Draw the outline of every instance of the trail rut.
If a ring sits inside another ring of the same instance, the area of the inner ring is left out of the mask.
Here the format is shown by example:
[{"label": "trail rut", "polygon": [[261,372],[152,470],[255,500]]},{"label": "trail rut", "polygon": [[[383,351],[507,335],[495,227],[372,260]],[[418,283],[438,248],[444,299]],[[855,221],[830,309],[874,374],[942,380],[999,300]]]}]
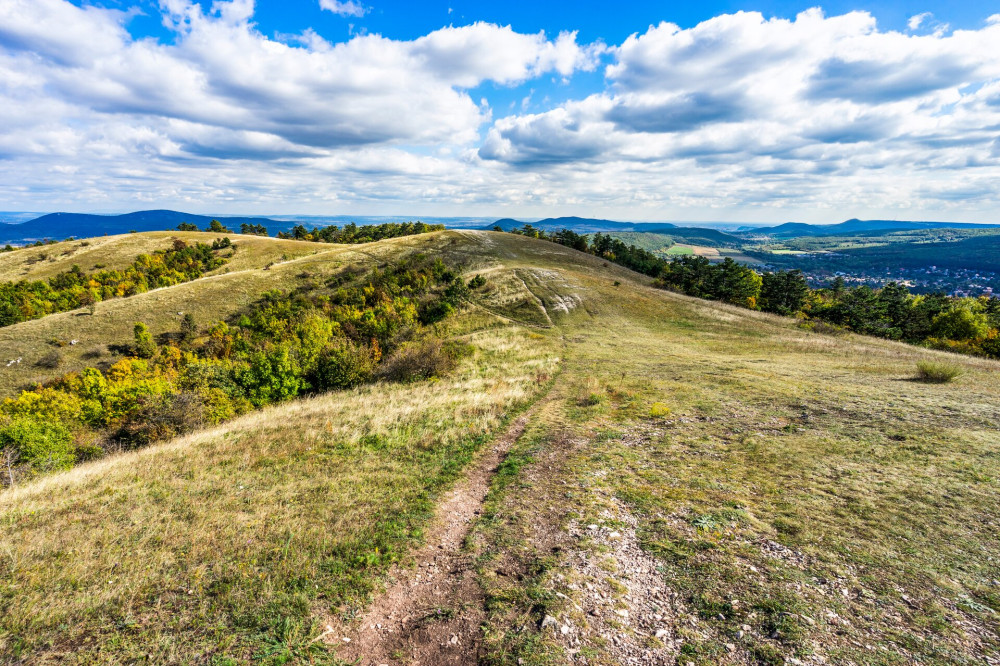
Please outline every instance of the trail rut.
[{"label": "trail rut", "polygon": [[543,398],[533,408],[513,422],[506,432],[479,456],[465,477],[447,494],[439,505],[425,543],[413,554],[417,565],[411,569],[397,566],[390,574],[390,584],[385,591],[356,621],[328,632],[327,641],[338,644],[337,657],[364,666],[377,666],[400,661],[427,666],[477,664],[482,647],[481,625],[485,617],[483,593],[477,581],[471,554],[463,551],[462,546],[473,522],[481,511],[492,477],[512,446],[522,434]]}]

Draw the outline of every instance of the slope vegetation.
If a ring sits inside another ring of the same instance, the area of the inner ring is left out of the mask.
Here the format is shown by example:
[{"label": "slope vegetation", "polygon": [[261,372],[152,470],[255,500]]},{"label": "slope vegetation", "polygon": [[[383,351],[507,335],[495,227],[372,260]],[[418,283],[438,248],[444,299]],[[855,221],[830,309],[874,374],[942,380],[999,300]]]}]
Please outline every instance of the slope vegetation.
[{"label": "slope vegetation", "polygon": [[[448,378],[410,384],[379,384],[280,405],[175,441],[87,464],[0,493],[0,659],[15,663],[331,663],[356,656],[342,638],[361,635],[356,617],[376,617],[395,581],[435,576],[433,548],[419,548],[425,537],[442,534],[434,509],[472,461],[533,403],[502,463],[489,474],[489,491],[465,538],[441,541],[448,558],[464,552],[475,570],[476,591],[452,595],[444,577],[440,607],[401,607],[401,616],[364,630],[394,646],[387,659],[399,664],[430,653],[422,663],[786,663],[982,663],[998,651],[1000,545],[997,541],[1000,364],[851,335],[829,336],[799,329],[794,321],[663,292],[629,271],[552,243],[491,232],[444,232],[350,248],[309,244],[311,253],[270,267],[236,271],[102,305],[86,335],[109,340],[126,335],[131,321],[146,320],[154,333],[176,327],[176,311],[198,308],[198,317],[218,318],[257,292],[353,266],[371,266],[412,251],[437,256],[487,278],[487,287],[436,332],[469,342],[477,350]],[[36,345],[77,325],[73,312],[16,325],[4,344]],[[913,382],[916,362],[947,359],[965,372],[954,384]],[[448,634],[434,629],[464,617],[478,617],[482,629]],[[8,390],[31,375],[3,380]]]}]

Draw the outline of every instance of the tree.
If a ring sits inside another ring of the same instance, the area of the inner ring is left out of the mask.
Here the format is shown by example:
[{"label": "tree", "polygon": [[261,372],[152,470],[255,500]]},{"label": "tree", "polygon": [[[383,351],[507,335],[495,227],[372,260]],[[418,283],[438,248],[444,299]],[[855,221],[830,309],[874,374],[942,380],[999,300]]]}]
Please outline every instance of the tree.
[{"label": "tree", "polygon": [[177,230],[180,231],[198,231],[197,226],[191,223],[183,222],[178,225]]},{"label": "tree", "polygon": [[152,358],[156,352],[156,345],[148,328],[143,322],[136,322],[134,325],[134,351],[136,356],[140,358]]},{"label": "tree", "polygon": [[185,313],[182,319],[180,329],[180,338],[182,342],[189,343],[193,340],[197,332],[197,326],[194,317],[191,313]]},{"label": "tree", "polygon": [[959,341],[984,339],[989,331],[989,322],[986,314],[969,299],[962,299],[952,304],[950,309],[937,315],[933,320],[932,327],[932,333],[937,338]]},{"label": "tree", "polygon": [[809,293],[808,285],[804,276],[799,270],[773,272],[761,275],[760,306],[762,310],[786,316],[794,314],[803,308]]},{"label": "tree", "polygon": [[240,229],[240,233],[246,235],[251,235],[268,236],[268,231],[264,225],[248,223],[242,223]]},{"label": "tree", "polygon": [[830,286],[830,289],[834,299],[840,299],[843,295],[846,288],[844,278],[838,275],[832,282]]},{"label": "tree", "polygon": [[220,222],[218,220],[212,219],[206,231],[217,233],[231,233],[231,230],[226,227]]},{"label": "tree", "polygon": [[728,257],[721,263],[712,268],[711,287],[714,298],[726,302],[754,309],[760,296],[762,281],[760,276],[754,271]]}]

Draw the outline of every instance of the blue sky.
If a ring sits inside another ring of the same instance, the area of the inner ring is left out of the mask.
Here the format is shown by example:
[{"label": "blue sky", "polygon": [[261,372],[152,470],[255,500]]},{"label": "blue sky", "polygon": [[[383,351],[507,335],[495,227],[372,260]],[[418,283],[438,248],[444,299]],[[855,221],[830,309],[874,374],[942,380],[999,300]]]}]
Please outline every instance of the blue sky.
[{"label": "blue sky", "polygon": [[652,220],[838,221],[853,216],[996,221],[1000,199],[1000,3],[888,2],[851,3],[735,2],[522,3],[278,0],[0,0],[0,209],[117,211],[164,206],[199,212],[432,215],[583,215]]}]

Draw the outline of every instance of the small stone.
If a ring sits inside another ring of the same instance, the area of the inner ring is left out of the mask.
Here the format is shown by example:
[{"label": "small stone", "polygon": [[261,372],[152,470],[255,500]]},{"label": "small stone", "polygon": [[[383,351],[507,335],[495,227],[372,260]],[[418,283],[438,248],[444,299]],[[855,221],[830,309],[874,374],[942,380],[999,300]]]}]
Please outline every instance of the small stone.
[{"label": "small stone", "polygon": [[456,635],[452,635],[449,642],[453,645],[457,645],[459,641],[459,637]]},{"label": "small stone", "polygon": [[717,620],[723,621],[726,619],[724,615],[722,613],[718,613],[716,617]]},{"label": "small stone", "polygon": [[570,627],[565,624],[560,627],[560,630],[561,634],[566,635],[570,632]]},{"label": "small stone", "polygon": [[591,525],[588,525],[587,529],[591,531],[595,531],[598,529],[598,525],[594,524],[589,524]]},{"label": "small stone", "polygon": [[739,639],[743,639],[746,633],[742,630],[738,630],[736,634],[736,638]]},{"label": "small stone", "polygon": [[348,637],[343,637],[342,639],[344,643],[350,643],[351,641],[352,640]]},{"label": "small stone", "polygon": [[558,623],[555,617],[549,615],[545,615],[541,623],[540,628],[544,630],[549,627],[555,627]]},{"label": "small stone", "polygon": [[654,635],[656,639],[661,639],[669,635],[670,631],[664,628],[659,628],[661,629],[657,629]]},{"label": "small stone", "polygon": [[736,647],[735,645],[731,643],[727,643],[726,646],[727,651],[731,652],[735,652]]}]

